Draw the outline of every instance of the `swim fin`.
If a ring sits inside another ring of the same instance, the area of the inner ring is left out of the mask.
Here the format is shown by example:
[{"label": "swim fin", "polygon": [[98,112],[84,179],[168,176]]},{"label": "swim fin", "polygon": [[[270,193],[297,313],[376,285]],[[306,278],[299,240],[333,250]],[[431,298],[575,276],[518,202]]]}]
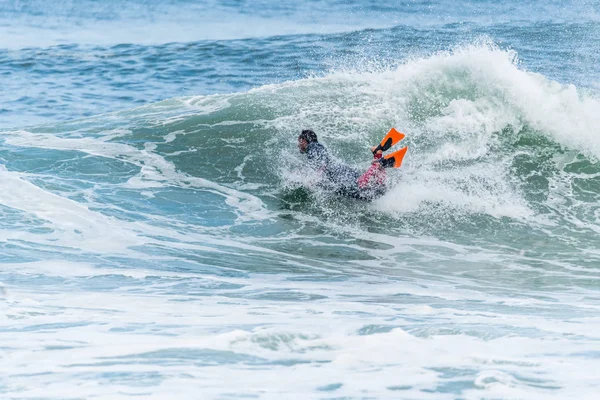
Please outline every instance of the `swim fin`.
[{"label": "swim fin", "polygon": [[377,153],[380,149],[382,151],[386,151],[403,139],[405,135],[394,128],[391,128],[384,138],[382,140],[380,144],[373,150],[373,154]]},{"label": "swim fin", "polygon": [[403,147],[397,151],[388,155],[384,157],[380,160],[381,165],[385,168],[391,168],[389,167],[397,168],[401,167],[402,162],[405,155],[409,147]]}]

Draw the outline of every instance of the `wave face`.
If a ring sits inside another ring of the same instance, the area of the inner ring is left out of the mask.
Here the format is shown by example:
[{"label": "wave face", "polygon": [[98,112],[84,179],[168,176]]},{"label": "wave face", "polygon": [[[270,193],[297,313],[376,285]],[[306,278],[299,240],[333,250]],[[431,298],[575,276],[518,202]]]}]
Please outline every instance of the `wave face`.
[{"label": "wave face", "polygon": [[[586,1],[512,1],[273,0],[57,1],[0,1],[0,336],[0,398],[58,399],[75,398],[224,399],[411,398],[596,399],[597,386],[600,298],[598,294],[600,138],[598,2]],[[392,125],[404,132],[410,150],[401,169],[390,171],[390,191],[370,204],[311,189],[314,181],[295,145],[300,130],[313,128],[336,159],[365,170],[371,158],[369,150]]]},{"label": "wave face", "polygon": [[[174,393],[202,393],[215,398],[260,395],[263,389],[291,398],[316,398],[324,395],[429,398],[432,392],[441,397],[582,398],[595,393],[596,377],[570,372],[597,370],[598,311],[597,276],[600,260],[598,232],[600,177],[599,101],[590,92],[523,69],[516,54],[487,43],[477,43],[426,56],[416,56],[386,67],[342,68],[318,76],[267,85],[239,93],[180,97],[85,119],[2,131],[0,146],[0,233],[1,292],[6,318],[2,325],[6,380],[0,386],[4,395],[49,398],[134,395],[167,398]],[[310,126],[338,159],[363,169],[369,165],[369,149],[392,125],[405,132],[410,150],[402,169],[392,172],[392,189],[371,205],[301,189],[309,180],[295,145],[299,131]]]}]

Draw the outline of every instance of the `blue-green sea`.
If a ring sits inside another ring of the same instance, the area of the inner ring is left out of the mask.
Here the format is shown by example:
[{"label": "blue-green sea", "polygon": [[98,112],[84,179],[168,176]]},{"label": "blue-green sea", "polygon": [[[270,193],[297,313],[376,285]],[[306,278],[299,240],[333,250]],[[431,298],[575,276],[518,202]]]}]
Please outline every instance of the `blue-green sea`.
[{"label": "blue-green sea", "polygon": [[[597,399],[600,391],[600,4],[596,1],[292,0],[108,0],[0,1],[0,398],[5,399],[560,399]],[[334,158],[364,171],[371,164],[370,146],[376,145],[392,126],[403,132],[409,150],[401,168],[388,171],[389,191],[373,202],[357,201],[317,189],[296,144],[302,129],[313,129]]]}]

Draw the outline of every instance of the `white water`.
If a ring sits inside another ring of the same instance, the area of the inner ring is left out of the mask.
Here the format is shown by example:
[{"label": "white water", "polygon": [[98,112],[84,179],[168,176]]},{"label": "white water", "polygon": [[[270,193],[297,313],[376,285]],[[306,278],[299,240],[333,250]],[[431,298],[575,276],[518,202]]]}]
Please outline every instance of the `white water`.
[{"label": "white water", "polygon": [[[380,398],[453,398],[452,391],[444,392],[439,385],[460,388],[463,398],[499,397],[504,398],[592,398],[598,387],[595,371],[600,367],[596,354],[599,328],[598,303],[580,302],[585,293],[526,292],[493,286],[467,289],[470,280],[458,277],[452,283],[441,281],[430,275],[427,280],[366,276],[338,282],[307,282],[287,280],[292,276],[255,275],[250,278],[211,277],[203,274],[97,268],[84,263],[45,262],[22,264],[12,272],[26,279],[42,274],[59,282],[8,288],[3,300],[3,326],[10,329],[1,331],[5,391],[19,397],[67,398],[76,397],[125,398],[136,394],[145,398],[197,398],[199,389],[205,399],[253,395],[269,398],[319,398],[325,396],[353,396],[357,393]],[[101,291],[103,281],[120,285],[107,292]],[[416,272],[397,265],[394,274]],[[231,289],[218,289],[220,284],[240,285]],[[295,295],[293,302],[276,299]],[[405,247],[401,240],[395,240],[399,248]],[[92,279],[96,290],[85,282]],[[473,301],[482,305],[473,309]]]}]

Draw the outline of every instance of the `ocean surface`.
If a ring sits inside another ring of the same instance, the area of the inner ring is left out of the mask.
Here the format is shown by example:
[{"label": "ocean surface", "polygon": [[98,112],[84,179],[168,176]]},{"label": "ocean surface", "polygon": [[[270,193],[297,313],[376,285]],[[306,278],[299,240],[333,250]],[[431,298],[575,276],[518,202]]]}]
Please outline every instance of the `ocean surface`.
[{"label": "ocean surface", "polygon": [[[598,399],[600,387],[600,3],[596,1],[388,0],[205,0],[104,0],[4,0],[0,4],[0,399]],[[337,159],[363,170],[370,165],[370,150],[392,126],[405,133],[409,151],[401,169],[390,171],[390,191],[370,204],[315,190],[295,145],[300,130],[312,128]]]}]

